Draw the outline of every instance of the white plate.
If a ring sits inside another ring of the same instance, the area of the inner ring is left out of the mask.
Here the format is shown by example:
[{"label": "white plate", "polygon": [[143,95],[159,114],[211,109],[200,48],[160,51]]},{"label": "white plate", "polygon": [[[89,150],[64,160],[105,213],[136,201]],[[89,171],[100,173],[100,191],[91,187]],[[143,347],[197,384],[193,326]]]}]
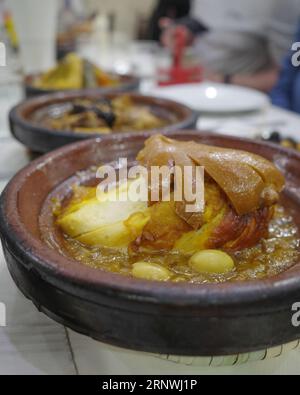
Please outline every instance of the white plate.
[{"label": "white plate", "polygon": [[158,88],[154,88],[147,92],[148,94],[165,98],[169,98],[184,104],[198,111],[209,113],[229,113],[240,112],[257,111],[269,106],[270,102],[268,96],[260,92],[255,90],[237,86],[204,82],[206,83],[177,85],[175,86]]}]

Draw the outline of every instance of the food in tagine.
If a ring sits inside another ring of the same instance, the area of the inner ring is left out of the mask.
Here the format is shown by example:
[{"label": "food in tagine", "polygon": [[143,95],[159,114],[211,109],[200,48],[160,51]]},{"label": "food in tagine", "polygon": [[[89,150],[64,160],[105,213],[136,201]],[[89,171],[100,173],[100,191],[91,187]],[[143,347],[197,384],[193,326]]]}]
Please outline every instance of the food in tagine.
[{"label": "food in tagine", "polygon": [[259,137],[264,141],[266,141],[278,144],[286,148],[294,149],[298,151],[300,151],[300,143],[293,138],[291,137],[284,137],[278,132],[275,131],[271,133],[263,134],[263,135]]},{"label": "food in tagine", "polygon": [[120,83],[119,79],[108,74],[87,60],[81,58],[74,53],[70,53],[54,68],[45,73],[36,77],[33,82],[34,87],[47,90],[76,90],[85,88],[108,87],[116,86]]},{"label": "food in tagine", "polygon": [[[67,254],[86,265],[142,279],[165,281],[203,283],[259,279],[275,275],[292,266],[299,256],[299,245],[297,229],[289,215],[280,204],[280,196],[285,184],[282,174],[271,162],[252,153],[203,145],[192,142],[180,142],[161,136],[154,136],[146,141],[144,149],[137,156],[138,162],[149,170],[151,166],[204,166],[205,170],[204,186],[205,190],[205,206],[204,211],[191,214],[186,212],[186,201],[175,201],[173,180],[162,179],[155,185],[149,184],[149,191],[146,187],[148,200],[131,201],[126,192],[140,182],[140,179],[130,180],[127,184],[119,183],[110,190],[97,195],[94,187],[75,186],[72,197],[62,204],[55,211],[57,229],[62,233],[63,247]],[[151,201],[151,191],[153,187],[161,191],[166,182],[170,183],[173,198],[168,201]],[[117,192],[124,198],[114,201],[108,195]]]},{"label": "food in tagine", "polygon": [[149,105],[138,103],[132,99],[130,95],[120,95],[110,100],[105,98],[95,99],[78,99],[65,103],[60,107],[55,108],[55,110],[48,113],[40,112],[36,112],[34,116],[33,121],[48,128],[61,131],[70,131],[80,133],[102,133],[107,134],[113,132],[118,132],[141,131],[162,128],[177,121],[177,116],[169,112],[168,113],[162,112],[158,115]]}]

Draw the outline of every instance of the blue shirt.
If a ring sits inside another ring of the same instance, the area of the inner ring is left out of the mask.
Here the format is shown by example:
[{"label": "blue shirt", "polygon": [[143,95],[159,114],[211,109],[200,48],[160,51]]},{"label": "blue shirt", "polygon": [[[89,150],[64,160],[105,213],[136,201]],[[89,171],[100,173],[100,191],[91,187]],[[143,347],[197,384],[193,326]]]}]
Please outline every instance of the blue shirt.
[{"label": "blue shirt", "polygon": [[[279,80],[277,84],[271,93],[271,97],[273,104],[281,107],[295,112],[300,113],[300,66],[296,67],[292,64],[292,56],[296,53],[291,51],[287,57],[284,61],[283,66]],[[300,42],[300,24],[296,37],[295,42]]]}]

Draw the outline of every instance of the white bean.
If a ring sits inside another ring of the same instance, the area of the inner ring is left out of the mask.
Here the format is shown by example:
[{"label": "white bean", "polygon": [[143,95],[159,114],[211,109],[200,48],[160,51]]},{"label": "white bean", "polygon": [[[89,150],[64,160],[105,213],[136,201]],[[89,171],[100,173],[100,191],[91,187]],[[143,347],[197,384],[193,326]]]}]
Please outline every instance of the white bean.
[{"label": "white bean", "polygon": [[142,279],[157,281],[166,281],[170,279],[171,275],[170,271],[164,267],[160,265],[155,263],[143,262],[136,262],[133,266],[132,271],[132,275],[137,278]]},{"label": "white bean", "polygon": [[233,259],[226,253],[222,251],[216,250],[204,250],[194,254],[190,259],[189,264],[194,270],[200,273],[223,274],[229,272],[234,269],[235,265]]}]

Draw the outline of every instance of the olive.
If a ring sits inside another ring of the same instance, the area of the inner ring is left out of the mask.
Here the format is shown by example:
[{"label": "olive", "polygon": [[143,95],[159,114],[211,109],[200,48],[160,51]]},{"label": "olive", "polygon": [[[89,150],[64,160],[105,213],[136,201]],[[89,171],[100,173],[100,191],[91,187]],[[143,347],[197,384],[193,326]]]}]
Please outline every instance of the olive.
[{"label": "olive", "polygon": [[235,265],[233,259],[226,253],[222,251],[216,250],[204,250],[194,254],[189,260],[189,264],[191,268],[200,273],[222,274],[230,271],[234,269]]},{"label": "olive", "polygon": [[268,139],[270,141],[276,143],[280,143],[282,139],[280,133],[276,131],[275,131],[271,133]]},{"label": "olive", "polygon": [[157,281],[166,281],[170,279],[171,275],[170,271],[164,267],[158,264],[154,263],[145,262],[141,261],[142,262],[137,262],[133,264],[132,273],[133,276],[137,278],[142,279]]}]

